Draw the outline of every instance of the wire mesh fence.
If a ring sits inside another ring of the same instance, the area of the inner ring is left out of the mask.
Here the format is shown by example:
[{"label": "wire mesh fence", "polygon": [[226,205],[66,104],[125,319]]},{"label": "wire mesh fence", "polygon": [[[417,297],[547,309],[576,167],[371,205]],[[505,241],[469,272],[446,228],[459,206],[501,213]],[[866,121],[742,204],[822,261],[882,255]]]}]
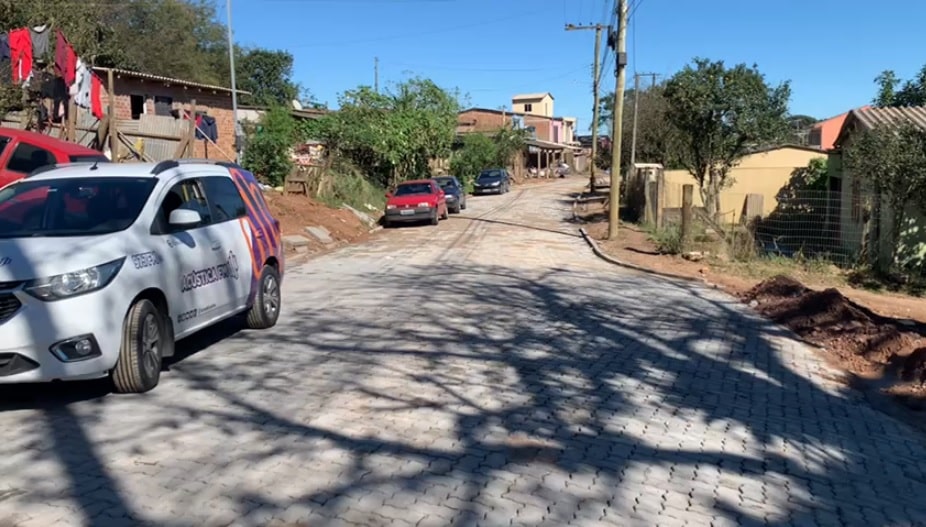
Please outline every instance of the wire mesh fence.
[{"label": "wire mesh fence", "polygon": [[[694,193],[693,208],[693,238],[705,242],[715,242],[721,245],[729,257],[742,260],[757,257],[777,257],[825,260],[841,266],[850,266],[858,261],[864,230],[864,224],[859,204],[852,200],[846,204],[841,191],[786,188],[773,193],[741,194],[721,191],[716,212],[709,215],[697,188]],[[676,229],[681,220],[682,184],[666,183],[663,197],[662,221],[663,227]]]}]

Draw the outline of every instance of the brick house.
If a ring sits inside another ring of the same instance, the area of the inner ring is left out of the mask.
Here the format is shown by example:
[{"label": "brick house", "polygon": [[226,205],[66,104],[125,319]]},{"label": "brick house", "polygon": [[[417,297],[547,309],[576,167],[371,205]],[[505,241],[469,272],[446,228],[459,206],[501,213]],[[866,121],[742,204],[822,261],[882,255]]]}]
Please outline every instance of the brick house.
[{"label": "brick house", "polygon": [[[204,112],[216,120],[217,138],[215,146],[204,140],[194,140],[189,157],[231,160],[235,157],[234,136],[234,119],[232,109],[232,90],[228,88],[127,70],[95,67],[94,70],[103,83],[102,103],[105,111],[108,107],[108,74],[113,71],[114,113],[118,121],[139,121],[145,116],[171,117],[171,110],[189,110],[194,100],[197,113]],[[247,92],[238,90],[239,97]]]},{"label": "brick house", "polygon": [[[535,138],[542,141],[555,142],[558,128],[561,124],[563,118],[557,118],[506,111],[481,108],[471,108],[458,113],[457,133],[462,134],[476,132],[493,132],[503,127],[512,125],[516,128],[524,128],[531,129]],[[561,142],[564,138],[561,134],[559,138]]]}]

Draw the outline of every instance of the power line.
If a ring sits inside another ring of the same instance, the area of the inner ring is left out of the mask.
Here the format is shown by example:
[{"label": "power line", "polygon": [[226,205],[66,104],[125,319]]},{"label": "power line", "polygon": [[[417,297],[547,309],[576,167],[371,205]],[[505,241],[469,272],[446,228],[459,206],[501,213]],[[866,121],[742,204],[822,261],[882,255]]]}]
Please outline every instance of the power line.
[{"label": "power line", "polygon": [[489,21],[484,21],[432,30],[412,33],[408,32],[401,34],[390,35],[365,39],[361,39],[289,46],[289,48],[313,48],[347,46],[353,44],[374,43],[396,40],[413,39],[423,36],[438,35],[444,35],[448,33],[463,30],[494,25],[501,21],[523,18],[528,15],[537,14],[546,12],[546,9],[525,13],[520,13],[502,17],[495,17]]},{"label": "power line", "polygon": [[[540,83],[559,79],[575,75],[579,72],[585,70],[588,66],[582,66],[554,76],[543,78],[531,79],[531,83]],[[464,91],[469,92],[478,92],[482,93],[497,92],[509,92],[512,90],[505,88],[487,88],[483,89],[469,89]]]}]

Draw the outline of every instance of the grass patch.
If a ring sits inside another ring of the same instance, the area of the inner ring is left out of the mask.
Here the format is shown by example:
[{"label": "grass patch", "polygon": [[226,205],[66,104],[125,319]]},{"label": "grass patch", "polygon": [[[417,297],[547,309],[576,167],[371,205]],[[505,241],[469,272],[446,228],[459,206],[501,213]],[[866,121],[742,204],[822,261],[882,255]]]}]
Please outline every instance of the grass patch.
[{"label": "grass patch", "polygon": [[317,197],[319,201],[336,208],[346,204],[364,212],[370,212],[368,205],[373,206],[377,210],[383,210],[386,201],[385,190],[371,183],[359,169],[347,163],[341,163],[331,169],[326,179],[320,186]]}]

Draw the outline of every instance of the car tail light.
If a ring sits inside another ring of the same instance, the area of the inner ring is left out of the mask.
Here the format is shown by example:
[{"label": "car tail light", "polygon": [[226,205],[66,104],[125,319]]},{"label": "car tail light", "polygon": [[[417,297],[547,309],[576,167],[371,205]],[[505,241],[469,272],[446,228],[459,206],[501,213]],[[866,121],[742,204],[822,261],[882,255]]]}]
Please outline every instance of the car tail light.
[{"label": "car tail light", "polygon": [[428,208],[432,207],[432,204],[429,202],[422,202],[418,204],[417,207],[424,208]]}]

